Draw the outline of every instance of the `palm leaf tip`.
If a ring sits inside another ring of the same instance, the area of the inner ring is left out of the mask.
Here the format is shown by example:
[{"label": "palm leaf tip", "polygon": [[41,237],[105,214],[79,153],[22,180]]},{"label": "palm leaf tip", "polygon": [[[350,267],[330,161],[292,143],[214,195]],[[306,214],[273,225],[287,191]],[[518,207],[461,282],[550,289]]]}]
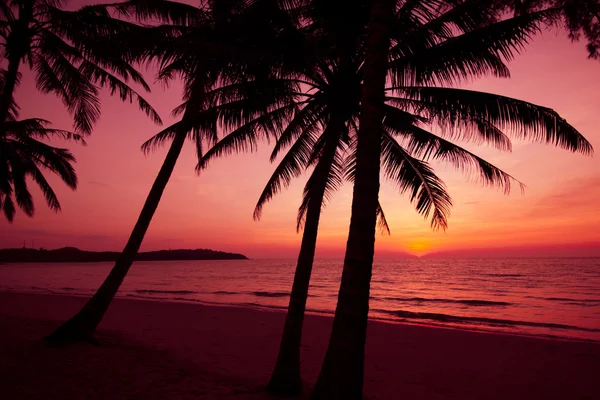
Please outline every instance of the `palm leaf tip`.
[{"label": "palm leaf tip", "polygon": [[382,208],[380,204],[378,204],[377,211],[377,225],[379,229],[381,234],[384,235],[390,236],[391,232],[386,218]]}]

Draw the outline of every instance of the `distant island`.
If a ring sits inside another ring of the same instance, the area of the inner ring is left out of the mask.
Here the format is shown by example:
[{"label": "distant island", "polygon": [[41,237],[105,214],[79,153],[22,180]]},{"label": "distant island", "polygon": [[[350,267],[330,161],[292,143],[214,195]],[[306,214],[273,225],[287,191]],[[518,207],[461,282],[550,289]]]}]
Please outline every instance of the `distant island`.
[{"label": "distant island", "polygon": [[[84,251],[71,246],[52,250],[24,248],[0,249],[0,262],[9,262],[13,263],[28,262],[101,262],[116,261],[121,252],[102,252]],[[147,252],[141,252],[137,254],[136,261],[163,261],[186,260],[247,260],[248,258],[242,254],[230,253],[205,249],[178,249],[176,250],[163,250]]]}]

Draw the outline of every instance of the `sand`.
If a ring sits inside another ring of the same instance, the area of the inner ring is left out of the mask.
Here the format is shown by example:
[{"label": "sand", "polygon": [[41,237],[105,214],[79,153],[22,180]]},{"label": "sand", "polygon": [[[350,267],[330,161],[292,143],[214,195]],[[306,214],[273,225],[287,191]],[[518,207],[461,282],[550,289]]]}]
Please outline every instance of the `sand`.
[{"label": "sand", "polygon": [[[115,299],[97,333],[102,346],[82,344],[61,348],[48,347],[40,338],[79,309],[86,299],[80,297],[0,292],[0,397],[7,399],[273,399],[263,391],[276,357],[284,316],[283,312],[248,308],[125,299]],[[365,397],[371,399],[600,399],[600,343],[525,337],[370,321],[366,354]],[[308,315],[305,326],[302,368],[308,391],[318,375],[333,320],[328,316]]]}]

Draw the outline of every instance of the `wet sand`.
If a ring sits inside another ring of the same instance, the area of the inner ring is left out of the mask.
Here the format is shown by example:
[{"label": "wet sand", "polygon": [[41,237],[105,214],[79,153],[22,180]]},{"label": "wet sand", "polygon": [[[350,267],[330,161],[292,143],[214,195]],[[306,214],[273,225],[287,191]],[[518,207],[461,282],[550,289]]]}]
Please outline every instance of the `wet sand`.
[{"label": "wet sand", "polygon": [[[72,296],[29,294],[0,292],[0,384],[3,399],[11,399],[273,399],[263,391],[276,357],[285,314],[281,311],[185,303],[116,299],[99,327],[98,336],[101,346],[79,344],[63,348],[50,348],[40,339],[81,307],[86,299]],[[600,399],[600,343],[537,338],[370,321],[365,364],[365,398],[376,399]],[[329,337],[332,319],[328,316],[308,315],[305,324],[302,371],[307,393],[316,380]]]}]

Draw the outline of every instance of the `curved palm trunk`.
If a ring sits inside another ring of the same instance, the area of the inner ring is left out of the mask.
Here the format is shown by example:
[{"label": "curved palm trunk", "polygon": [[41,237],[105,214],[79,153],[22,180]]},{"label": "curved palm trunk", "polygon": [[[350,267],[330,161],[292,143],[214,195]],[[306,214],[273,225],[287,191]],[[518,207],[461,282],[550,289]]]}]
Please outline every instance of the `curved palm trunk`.
[{"label": "curved palm trunk", "polygon": [[0,95],[0,135],[3,135],[4,125],[8,118],[15,89],[19,81],[18,72],[21,60],[28,52],[27,46],[24,41],[29,39],[28,26],[33,14],[33,1],[29,2],[23,2],[19,4],[19,14],[18,19],[13,26],[5,44],[8,61],[8,66],[6,72],[4,86]]},{"label": "curved palm trunk", "polygon": [[364,353],[368,316],[370,283],[373,261],[378,201],[382,122],[387,59],[389,48],[389,22],[393,13],[395,0],[375,0],[372,4],[367,44],[357,148],[357,156],[351,220],[341,283],[331,336],[324,362],[311,399],[344,400],[361,399],[363,387]]},{"label": "curved palm trunk", "polygon": [[138,219],[135,226],[125,247],[115,264],[109,275],[95,294],[87,303],[78,314],[66,322],[45,339],[51,343],[81,341],[93,341],[93,335],[129,270],[136,256],[174,168],[187,136],[187,130],[181,129],[175,136],[162,166],[155,180]]},{"label": "curved palm trunk", "polygon": [[[334,159],[338,144],[338,139],[344,126],[343,120],[336,122],[331,122],[324,134],[332,136],[325,146],[323,153],[314,172],[317,184],[314,194],[311,198],[308,206],[302,241],[295,274],[279,352],[275,367],[267,387],[268,391],[274,394],[282,396],[293,396],[301,393],[300,353],[304,316],[318,233],[319,220],[329,172]],[[334,133],[333,129],[339,131]]]},{"label": "curved palm trunk", "polygon": [[3,127],[8,117],[15,89],[18,82],[18,71],[20,64],[20,57],[14,56],[15,57],[10,57],[8,67],[6,72],[4,86],[0,95],[0,134],[3,134]]}]

